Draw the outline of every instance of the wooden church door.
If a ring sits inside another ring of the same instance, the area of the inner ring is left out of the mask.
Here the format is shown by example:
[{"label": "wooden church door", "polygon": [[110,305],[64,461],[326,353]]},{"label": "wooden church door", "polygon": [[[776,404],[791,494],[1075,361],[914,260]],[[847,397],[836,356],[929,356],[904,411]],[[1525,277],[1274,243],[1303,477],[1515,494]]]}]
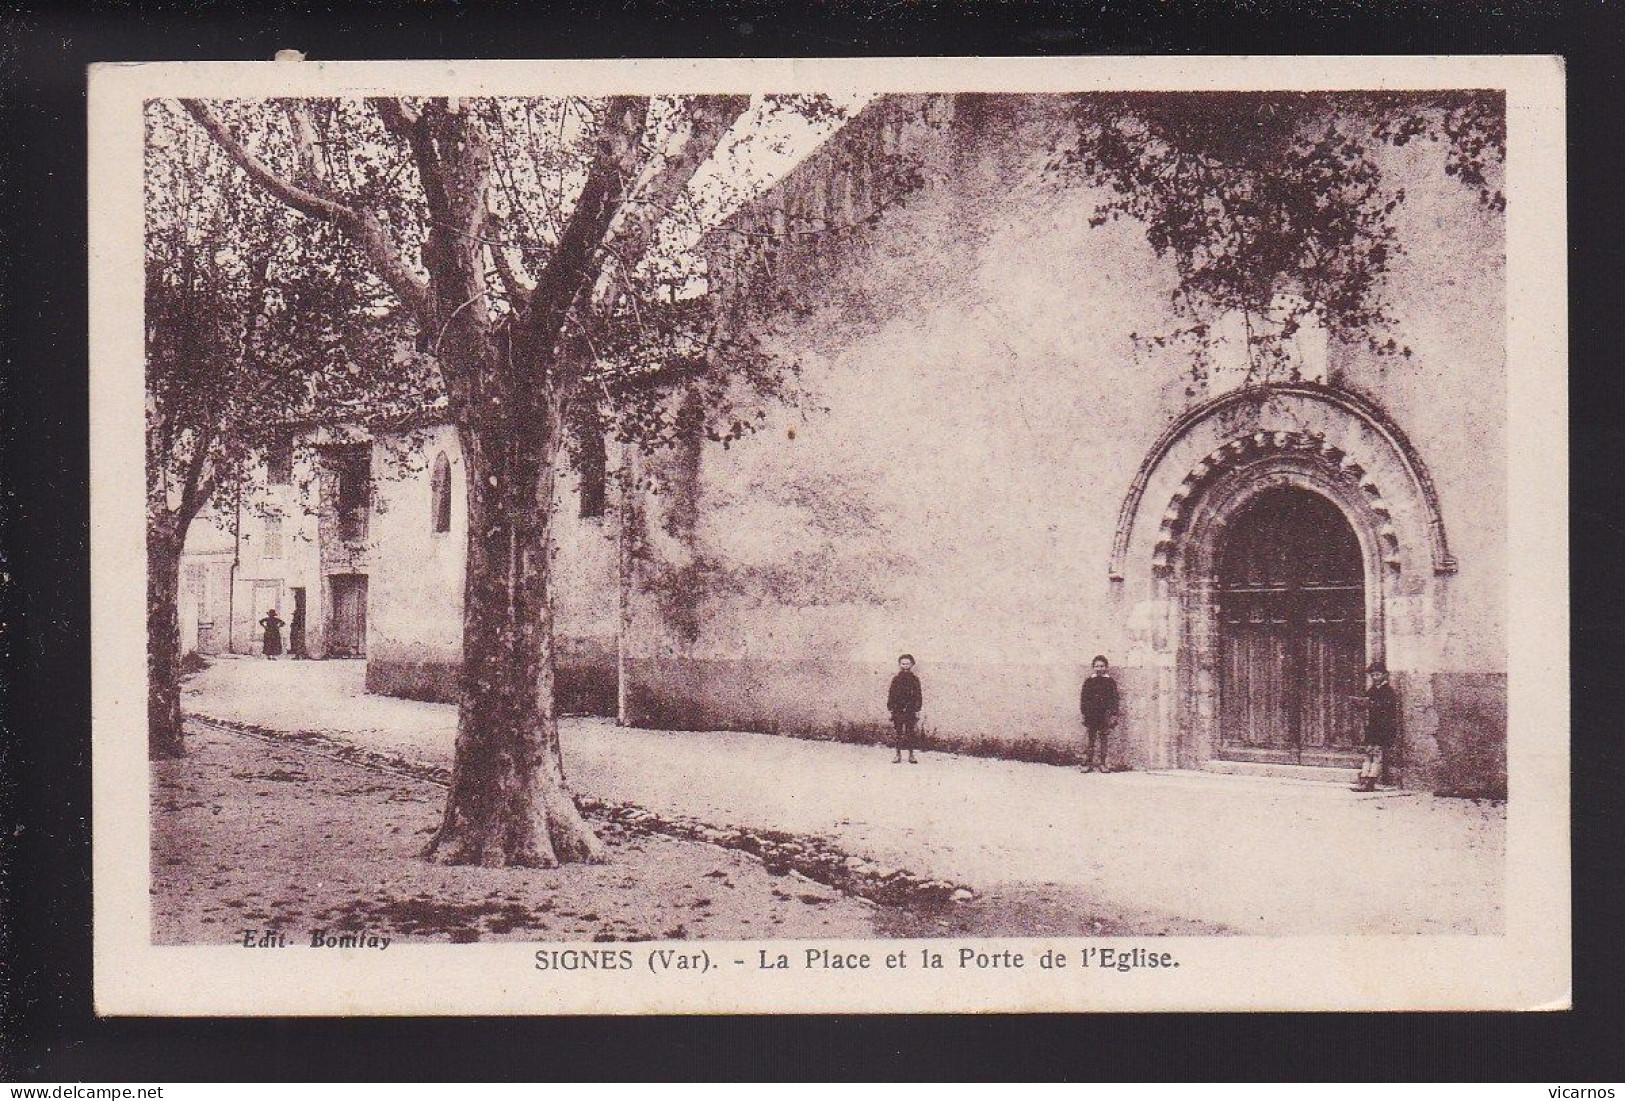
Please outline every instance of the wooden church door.
[{"label": "wooden church door", "polygon": [[1236,760],[1346,766],[1357,761],[1360,738],[1358,699],[1363,682],[1365,627],[1363,568],[1358,539],[1339,509],[1323,496],[1286,486],[1260,494],[1227,527],[1219,557],[1218,593],[1220,634],[1220,757]]}]

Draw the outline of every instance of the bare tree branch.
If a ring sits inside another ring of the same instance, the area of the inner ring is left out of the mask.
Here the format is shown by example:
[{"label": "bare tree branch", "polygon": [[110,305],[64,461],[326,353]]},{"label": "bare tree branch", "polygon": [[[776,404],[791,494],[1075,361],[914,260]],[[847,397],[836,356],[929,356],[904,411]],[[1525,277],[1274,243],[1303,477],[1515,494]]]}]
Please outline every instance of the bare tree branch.
[{"label": "bare tree branch", "polygon": [[515,310],[522,308],[530,292],[526,289],[506,252],[506,247],[500,239],[501,233],[499,227],[498,240],[486,242],[494,267],[498,274],[511,307]]},{"label": "bare tree branch", "polygon": [[310,217],[334,224],[353,237],[384,280],[409,308],[420,314],[426,313],[429,306],[428,283],[406,264],[395,247],[382,223],[371,213],[358,210],[299,186],[281,177],[241,144],[201,101],[181,100],[182,106],[251,180],[287,206]]},{"label": "bare tree branch", "polygon": [[614,97],[607,102],[597,141],[598,150],[581,193],[520,320],[532,336],[552,344],[582,290],[595,283],[602,260],[600,247],[621,203],[627,181],[634,178],[640,165],[639,146],[649,109],[648,97]]},{"label": "bare tree branch", "polygon": [[419,113],[402,99],[391,97],[369,97],[367,101],[378,113],[385,126],[393,135],[402,140],[406,140],[411,129],[417,126],[420,117]]},{"label": "bare tree branch", "polygon": [[610,237],[610,243],[618,254],[635,266],[646,253],[660,223],[683,195],[698,169],[712,156],[723,138],[749,106],[748,96],[695,96],[687,106],[687,131],[677,149],[668,155],[650,179],[628,199]]},{"label": "bare tree branch", "polygon": [[422,111],[415,111],[399,99],[375,97],[367,101],[374,107],[388,132],[406,145],[411,159],[418,170],[420,181],[432,219],[445,219],[448,200],[448,193],[443,150],[437,148],[430,125],[438,120],[443,122],[446,114],[444,103],[430,101]]},{"label": "bare tree branch", "polygon": [[318,159],[316,149],[317,144],[315,124],[309,109],[309,102],[301,99],[290,99],[281,101],[284,110],[288,117],[293,136],[293,144],[299,167],[299,181],[308,187],[323,187],[326,182],[322,164]]},{"label": "bare tree branch", "polygon": [[205,479],[203,475],[218,426],[212,418],[199,425],[195,432],[194,445],[182,476],[181,497],[176,514],[178,527],[184,531],[209,497],[199,492],[206,483],[212,483],[213,478]]}]

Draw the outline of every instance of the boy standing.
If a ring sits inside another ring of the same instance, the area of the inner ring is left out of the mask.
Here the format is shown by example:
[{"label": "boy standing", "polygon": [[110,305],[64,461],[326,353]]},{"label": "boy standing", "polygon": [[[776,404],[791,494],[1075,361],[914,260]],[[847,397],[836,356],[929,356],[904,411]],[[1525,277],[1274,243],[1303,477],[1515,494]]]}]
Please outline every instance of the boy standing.
[{"label": "boy standing", "polygon": [[918,763],[915,752],[918,716],[923,704],[923,695],[920,681],[913,671],[915,662],[912,655],[903,653],[898,660],[899,672],[891,679],[886,703],[894,729],[894,763],[901,763],[903,750],[907,749],[909,763]]},{"label": "boy standing", "polygon": [[1109,772],[1109,750],[1108,741],[1110,729],[1116,724],[1119,710],[1119,692],[1115,681],[1109,674],[1109,663],[1105,655],[1097,655],[1091,660],[1092,674],[1083,683],[1080,693],[1080,710],[1086,733],[1086,751],[1082,771],[1087,772]]},{"label": "boy standing", "polygon": [[1397,733],[1399,720],[1399,708],[1396,692],[1389,683],[1385,665],[1381,662],[1373,662],[1368,669],[1370,684],[1365,698],[1366,707],[1364,748],[1365,758],[1352,791],[1372,792],[1384,778],[1386,748],[1391,745]]}]

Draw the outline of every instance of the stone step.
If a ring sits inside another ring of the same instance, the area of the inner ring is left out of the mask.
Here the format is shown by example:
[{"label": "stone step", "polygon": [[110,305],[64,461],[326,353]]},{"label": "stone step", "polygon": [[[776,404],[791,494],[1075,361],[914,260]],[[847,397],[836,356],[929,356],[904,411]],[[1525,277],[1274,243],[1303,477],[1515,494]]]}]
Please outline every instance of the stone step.
[{"label": "stone step", "polygon": [[1352,783],[1359,766],[1318,766],[1278,763],[1248,762],[1213,759],[1202,765],[1202,771],[1226,775],[1257,777],[1265,777],[1334,783],[1348,785]]}]

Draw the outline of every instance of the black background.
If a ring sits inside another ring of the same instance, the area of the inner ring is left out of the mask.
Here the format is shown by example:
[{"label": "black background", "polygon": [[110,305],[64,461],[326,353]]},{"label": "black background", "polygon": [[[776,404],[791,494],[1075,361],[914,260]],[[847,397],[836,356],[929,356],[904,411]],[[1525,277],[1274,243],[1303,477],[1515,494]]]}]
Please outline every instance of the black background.
[{"label": "black background", "polygon": [[[665,1079],[1514,1080],[1575,1084],[1621,1080],[1622,798],[1621,594],[1622,367],[1621,142],[1621,23],[1612,4],[1169,0],[960,4],[888,1],[820,5],[660,2],[604,4],[356,3],[251,9],[195,3],[82,5],[6,4],[0,12],[0,491],[1,698],[5,725],[0,789],[0,1081]],[[99,60],[266,59],[285,46],[318,59],[1144,53],[1563,53],[1568,63],[1570,218],[1575,1006],[1568,1014],[1085,1016],[393,1020],[97,1020],[91,1010],[90,752],[84,66]]]}]

